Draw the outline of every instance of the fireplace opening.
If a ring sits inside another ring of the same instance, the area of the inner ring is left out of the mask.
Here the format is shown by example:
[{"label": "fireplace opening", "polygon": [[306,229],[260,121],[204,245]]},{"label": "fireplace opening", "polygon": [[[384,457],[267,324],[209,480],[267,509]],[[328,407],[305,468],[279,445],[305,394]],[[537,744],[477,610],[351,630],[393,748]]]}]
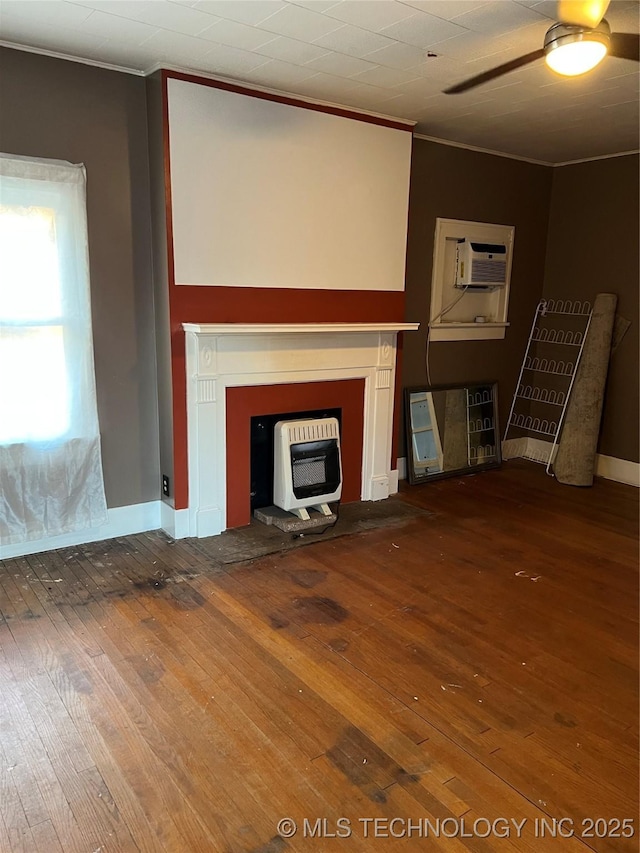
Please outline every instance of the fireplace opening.
[{"label": "fireplace opening", "polygon": [[[301,383],[282,383],[254,386],[226,387],[226,499],[227,507],[225,528],[236,528],[251,524],[251,419],[261,415],[273,417],[273,421],[310,414],[314,416],[328,414],[337,418],[340,424],[340,439],[343,485],[341,499],[342,504],[361,500],[364,447],[365,378],[353,378],[344,380],[316,381]],[[262,453],[258,455],[270,481],[273,474],[272,439],[263,444],[267,455],[266,462]],[[272,487],[268,486],[262,493],[267,506],[272,505]]]},{"label": "fireplace opening", "polygon": [[274,442],[275,426],[278,421],[287,421],[308,418],[336,418],[341,429],[342,424],[342,408],[333,408],[309,411],[285,412],[274,414],[260,415],[251,417],[250,436],[250,452],[251,512],[257,509],[273,505],[274,471]]}]

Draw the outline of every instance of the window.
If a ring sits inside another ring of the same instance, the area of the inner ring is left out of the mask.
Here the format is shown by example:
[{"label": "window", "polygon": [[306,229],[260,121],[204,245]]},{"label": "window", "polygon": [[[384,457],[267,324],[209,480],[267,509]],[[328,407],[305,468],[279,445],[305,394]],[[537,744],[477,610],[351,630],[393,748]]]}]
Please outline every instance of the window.
[{"label": "window", "polygon": [[0,155],[0,542],[14,542],[94,526],[97,519],[104,520],[106,509],[102,480],[92,347],[84,167],[67,163]]},{"label": "window", "polygon": [[68,432],[70,424],[69,385],[65,360],[65,330],[61,292],[59,250],[56,231],[56,209],[49,207],[28,207],[3,203],[0,207],[0,321],[2,328],[0,339],[0,364],[7,366],[0,374],[0,397],[3,407],[3,416],[0,422],[0,443],[59,438]]}]

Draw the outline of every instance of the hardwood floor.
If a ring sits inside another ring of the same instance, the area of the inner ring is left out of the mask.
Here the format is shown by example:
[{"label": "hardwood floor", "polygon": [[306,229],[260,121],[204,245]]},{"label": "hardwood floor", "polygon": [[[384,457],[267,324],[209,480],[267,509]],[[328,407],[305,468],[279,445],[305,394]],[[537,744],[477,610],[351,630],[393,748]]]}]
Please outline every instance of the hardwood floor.
[{"label": "hardwood floor", "polygon": [[[0,563],[0,852],[101,853],[132,851],[287,853],[291,851],[634,851],[638,849],[638,490],[604,481],[585,491],[559,485],[535,466],[511,462],[501,470],[404,489],[400,498],[434,513],[390,529],[323,541],[245,565],[219,567],[202,539],[171,542],[161,533],[149,533]],[[278,822],[294,819],[298,833],[287,839]]]}]

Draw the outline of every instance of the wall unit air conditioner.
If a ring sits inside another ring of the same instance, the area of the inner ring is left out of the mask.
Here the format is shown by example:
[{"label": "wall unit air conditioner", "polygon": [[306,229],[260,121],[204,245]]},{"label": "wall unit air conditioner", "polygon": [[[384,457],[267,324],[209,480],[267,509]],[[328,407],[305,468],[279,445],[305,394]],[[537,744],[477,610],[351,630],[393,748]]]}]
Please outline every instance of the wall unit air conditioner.
[{"label": "wall unit air conditioner", "polygon": [[339,425],[336,417],[287,421],[279,421],[274,427],[274,505],[297,515],[304,520],[309,520],[308,507],[313,507],[324,515],[332,515],[327,502],[337,500],[341,497],[342,479],[339,433]]},{"label": "wall unit air conditioner", "polygon": [[455,287],[478,291],[490,291],[498,288],[505,287],[507,278],[507,248],[505,244],[491,243],[485,243],[466,239],[458,240],[456,251],[456,276]]}]

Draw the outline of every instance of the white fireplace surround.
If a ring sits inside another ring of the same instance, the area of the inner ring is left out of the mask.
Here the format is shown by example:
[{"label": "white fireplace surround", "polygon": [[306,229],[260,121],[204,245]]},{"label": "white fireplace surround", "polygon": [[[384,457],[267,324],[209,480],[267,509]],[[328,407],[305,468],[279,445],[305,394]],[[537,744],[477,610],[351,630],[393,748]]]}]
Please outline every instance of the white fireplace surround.
[{"label": "white fireplace surround", "polygon": [[397,340],[397,332],[417,330],[418,323],[235,324],[201,324],[187,323],[183,325],[186,335],[189,509],[174,512],[166,503],[163,508],[163,528],[177,539],[186,536],[203,537],[217,535],[226,530],[226,388],[231,387],[364,379],[363,445],[361,500],[382,500],[397,491],[398,475],[390,466],[392,444]]}]

